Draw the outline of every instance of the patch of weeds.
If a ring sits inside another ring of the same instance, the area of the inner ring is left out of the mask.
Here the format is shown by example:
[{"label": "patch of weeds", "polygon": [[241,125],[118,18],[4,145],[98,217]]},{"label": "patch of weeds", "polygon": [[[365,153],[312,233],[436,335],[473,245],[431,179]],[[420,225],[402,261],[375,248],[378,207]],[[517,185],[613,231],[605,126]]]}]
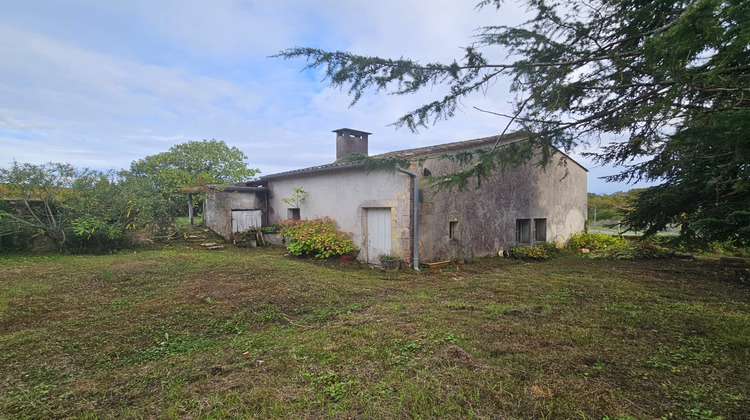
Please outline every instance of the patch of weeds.
[{"label": "patch of weeds", "polygon": [[50,393],[58,386],[51,384],[40,384],[32,387],[23,387],[11,390],[0,398],[0,406],[5,413],[13,414],[17,418],[34,418],[47,417],[53,413],[47,402],[51,399]]},{"label": "patch of weeds", "polygon": [[300,362],[310,360],[319,363],[331,362],[335,357],[329,352],[322,348],[315,346],[300,345],[292,348],[290,357],[294,360]]},{"label": "patch of weeds", "polygon": [[393,365],[398,366],[405,365],[414,360],[419,354],[427,352],[427,348],[420,343],[416,342],[408,342],[403,344],[399,339],[396,343],[396,350],[392,353],[391,357]]},{"label": "patch of weeds", "polygon": [[253,312],[253,321],[257,323],[265,323],[277,321],[282,320],[287,320],[287,316],[279,310],[276,306],[271,304],[267,302],[262,302]]},{"label": "patch of weeds", "polygon": [[576,346],[581,347],[588,347],[593,345],[597,342],[596,337],[594,330],[590,328],[583,328],[572,326],[570,331],[571,337],[576,345]]},{"label": "patch of weeds", "polygon": [[724,416],[715,415],[713,410],[704,408],[703,404],[697,403],[683,404],[679,403],[675,405],[678,408],[682,408],[682,413],[678,414],[671,412],[661,417],[662,420],[674,419],[681,418],[703,420],[723,420]]},{"label": "patch of weeds", "polygon": [[266,332],[261,333],[251,334],[243,334],[236,337],[230,344],[231,347],[238,348],[242,351],[251,351],[258,354],[272,347],[273,343],[266,334]]},{"label": "patch of weeds", "polygon": [[180,260],[172,263],[167,266],[167,270],[170,272],[190,272],[199,270],[203,268],[206,268],[206,264],[200,261],[190,260]]},{"label": "patch of weeds", "polygon": [[124,359],[125,363],[130,364],[138,364],[150,361],[163,359],[171,356],[208,349],[215,346],[216,342],[201,335],[194,334],[190,334],[182,336],[171,336],[167,332],[161,337],[154,339],[154,345],[141,351],[130,357]]},{"label": "patch of weeds", "polygon": [[514,308],[514,304],[504,303],[493,303],[485,306],[485,310],[489,313],[495,315],[503,315],[508,311]]},{"label": "patch of weeds", "polygon": [[336,372],[330,372],[319,375],[308,373],[301,375],[312,384],[315,385],[318,390],[331,400],[335,402],[339,401],[354,387],[361,383],[358,381],[349,379],[340,375]]},{"label": "patch of weeds", "polygon": [[396,340],[396,350],[392,354],[393,365],[404,365],[416,359],[419,355],[426,354],[434,354],[436,346],[446,343],[455,344],[465,336],[461,335],[460,336],[450,332],[442,332],[440,333],[428,333],[420,334],[415,341],[404,342],[400,340]]},{"label": "patch of weeds", "polygon": [[587,378],[603,372],[607,364],[602,361],[598,360],[591,365],[589,369],[585,370],[582,374],[583,377]]},{"label": "patch of weeds", "polygon": [[705,306],[701,303],[674,302],[669,306],[679,312],[686,313],[697,313],[701,312],[705,310]]},{"label": "patch of weeds", "polygon": [[37,283],[31,280],[24,279],[23,281],[4,281],[0,290],[0,312],[5,312],[14,300],[28,296],[38,296],[43,294],[52,288],[52,285],[56,279],[48,279],[43,283],[41,282]]},{"label": "patch of weeds", "polygon": [[566,286],[547,295],[548,299],[556,301],[568,301],[574,298],[574,297],[578,297],[583,296],[583,292],[576,290],[570,288]]},{"label": "patch of weeds", "polygon": [[311,313],[304,318],[304,321],[308,323],[324,323],[336,317],[338,313],[335,308],[329,307],[324,307],[322,308],[313,308]]},{"label": "patch of weeds", "polygon": [[99,278],[103,281],[108,282],[112,282],[117,280],[117,274],[111,269],[104,269],[101,273]]},{"label": "patch of weeds", "polygon": [[38,369],[36,369],[24,375],[25,378],[36,382],[59,382],[68,376],[64,370],[60,368],[56,367],[49,367],[45,366]]},{"label": "patch of weeds", "polygon": [[403,353],[416,353],[422,350],[422,346],[418,343],[415,343],[411,342],[413,343],[408,343],[400,347],[399,350]]},{"label": "patch of weeds", "polygon": [[712,363],[720,356],[719,351],[719,347],[716,342],[710,341],[704,337],[692,337],[690,338],[678,338],[678,345],[673,347],[663,346],[659,348],[659,355],[653,357],[643,362],[644,366],[658,369],[665,368],[669,369],[673,373],[685,372],[692,366]]},{"label": "patch of weeds", "polygon": [[362,303],[355,303],[347,306],[345,309],[348,312],[358,312],[362,311],[365,307],[366,306]]},{"label": "patch of weeds", "polygon": [[248,323],[242,320],[236,319],[230,319],[221,324],[220,328],[224,333],[229,334],[242,334],[250,328]]}]

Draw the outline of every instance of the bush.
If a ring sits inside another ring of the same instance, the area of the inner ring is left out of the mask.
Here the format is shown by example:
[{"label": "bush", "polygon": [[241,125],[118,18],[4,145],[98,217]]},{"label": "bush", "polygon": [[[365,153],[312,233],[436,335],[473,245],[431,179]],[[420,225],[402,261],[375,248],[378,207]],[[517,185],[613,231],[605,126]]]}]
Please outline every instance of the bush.
[{"label": "bush", "polygon": [[545,260],[559,251],[556,245],[548,242],[543,244],[530,246],[517,246],[510,249],[510,256],[514,258],[522,259]]},{"label": "bush", "polygon": [[322,219],[309,220],[282,220],[279,225],[279,234],[292,239],[286,247],[290,254],[298,256],[311,256],[317,258],[328,258],[332,256],[347,254],[355,250],[351,237],[347,234],[336,230],[336,222],[332,219],[327,217]]},{"label": "bush", "polygon": [[616,210],[610,209],[603,209],[598,211],[597,215],[597,219],[598,221],[607,220],[620,220],[622,217],[621,213]]},{"label": "bush", "polygon": [[262,226],[261,228],[261,232],[264,233],[277,233],[279,228],[275,225],[270,225],[266,226]]},{"label": "bush", "polygon": [[626,244],[628,242],[624,238],[617,236],[600,233],[595,233],[581,232],[573,235],[569,240],[567,246],[571,249],[575,250],[585,248],[592,250],[601,249],[616,245]]},{"label": "bush", "polygon": [[650,240],[640,240],[631,242],[625,241],[596,251],[590,254],[590,258],[601,259],[636,260],[639,259],[650,259],[669,258],[674,257],[675,253],[659,245],[656,241]]}]

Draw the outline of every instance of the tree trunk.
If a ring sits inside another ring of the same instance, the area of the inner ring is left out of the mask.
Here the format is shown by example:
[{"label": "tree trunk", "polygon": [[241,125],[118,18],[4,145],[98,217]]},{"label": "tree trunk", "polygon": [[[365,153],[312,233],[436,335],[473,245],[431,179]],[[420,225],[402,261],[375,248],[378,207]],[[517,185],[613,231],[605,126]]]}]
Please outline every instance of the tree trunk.
[{"label": "tree trunk", "polygon": [[188,210],[189,224],[192,225],[194,224],[193,205],[193,195],[190,193],[188,193]]}]

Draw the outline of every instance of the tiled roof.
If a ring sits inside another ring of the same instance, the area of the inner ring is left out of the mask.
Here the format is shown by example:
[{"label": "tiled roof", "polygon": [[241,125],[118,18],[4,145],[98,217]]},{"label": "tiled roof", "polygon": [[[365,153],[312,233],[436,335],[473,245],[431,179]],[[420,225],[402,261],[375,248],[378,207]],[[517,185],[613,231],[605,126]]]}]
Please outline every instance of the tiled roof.
[{"label": "tiled roof", "polygon": [[328,164],[321,165],[305,168],[299,169],[263,176],[261,178],[262,180],[290,176],[298,174],[318,172],[326,170],[341,169],[351,167],[362,166],[364,163],[340,162],[336,162]]},{"label": "tiled roof", "polygon": [[[526,134],[521,132],[519,133],[514,133],[503,136],[494,136],[456,142],[447,143],[431,146],[395,151],[385,153],[371,156],[373,158],[388,158],[399,157],[407,160],[439,155],[462,150],[472,150],[485,147],[491,147],[497,144],[498,146],[507,144],[527,138]],[[363,163],[357,162],[338,161],[332,163],[267,175],[260,178],[263,179],[270,179],[317,172],[354,167],[363,166]]]},{"label": "tiled roof", "polygon": [[525,133],[514,133],[503,136],[495,136],[463,141],[447,143],[431,146],[395,151],[373,156],[373,158],[398,157],[406,159],[411,159],[436,155],[463,150],[471,150],[486,147],[492,147],[497,143],[498,146],[521,140],[526,138]]}]

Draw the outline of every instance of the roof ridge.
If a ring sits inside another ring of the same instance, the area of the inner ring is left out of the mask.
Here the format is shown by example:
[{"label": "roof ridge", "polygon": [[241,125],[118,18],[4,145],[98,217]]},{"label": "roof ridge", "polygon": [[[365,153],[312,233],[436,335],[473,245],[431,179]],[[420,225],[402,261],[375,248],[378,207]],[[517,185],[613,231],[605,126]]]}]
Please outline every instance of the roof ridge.
[{"label": "roof ridge", "polygon": [[[530,135],[526,132],[521,131],[503,135],[498,135],[433,145],[388,152],[370,156],[372,158],[377,158],[398,157],[406,159],[411,159],[438,154],[444,153],[473,146],[475,149],[492,142],[496,142],[500,145],[505,145],[523,140]],[[363,166],[364,162],[335,161],[335,162],[303,168],[262,176],[261,179],[266,179],[298,174],[315,172],[333,169],[341,169],[353,167]],[[559,152],[585,170],[588,170],[565,153],[555,148]]]},{"label": "roof ridge", "polygon": [[[479,145],[496,141],[503,145],[516,141],[522,140],[527,134],[523,132],[514,132],[514,133],[503,135],[498,135],[486,137],[439,144],[435,145],[393,151],[371,156],[373,158],[393,156],[406,157],[401,155],[406,155],[413,154],[413,157],[435,153],[449,151],[456,148],[464,148],[471,145]],[[503,140],[502,143],[498,141]]]}]

